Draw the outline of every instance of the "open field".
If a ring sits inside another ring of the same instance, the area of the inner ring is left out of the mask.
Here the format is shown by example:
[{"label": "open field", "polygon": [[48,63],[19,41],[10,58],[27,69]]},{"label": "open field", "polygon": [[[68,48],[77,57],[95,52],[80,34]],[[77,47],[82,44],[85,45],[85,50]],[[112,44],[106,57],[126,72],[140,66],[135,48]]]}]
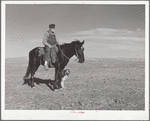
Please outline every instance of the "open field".
[{"label": "open field", "polygon": [[25,74],[28,62],[28,59],[19,59],[6,59],[6,67],[5,71],[6,75],[5,86],[5,109],[8,110],[144,110],[145,108],[145,91],[144,93],[145,87],[145,64],[144,59],[112,59],[108,58],[102,59],[88,59],[82,64],[78,63],[75,61],[71,60],[68,64],[66,68],[70,69],[71,72],[65,83],[65,88],[53,92],[45,83],[50,79],[54,79],[54,69],[49,69],[49,71],[45,71],[41,65],[35,75],[36,88],[32,88],[27,85],[23,85],[23,80],[22,78]]}]

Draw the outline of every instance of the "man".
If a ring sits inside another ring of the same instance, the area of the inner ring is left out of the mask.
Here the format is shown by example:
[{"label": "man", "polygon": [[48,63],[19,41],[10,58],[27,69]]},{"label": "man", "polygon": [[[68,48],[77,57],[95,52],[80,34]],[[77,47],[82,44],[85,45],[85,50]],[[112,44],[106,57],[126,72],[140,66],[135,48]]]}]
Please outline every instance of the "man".
[{"label": "man", "polygon": [[57,51],[58,53],[58,49],[56,45],[57,43],[58,45],[58,41],[56,41],[55,28],[55,24],[50,23],[52,24],[49,25],[49,31],[48,31],[44,34],[43,43],[45,45],[45,49],[44,60],[45,60],[44,67],[46,71],[48,68],[48,62],[51,68],[52,66],[53,68],[52,62],[52,60],[54,64],[55,59],[55,55]]}]

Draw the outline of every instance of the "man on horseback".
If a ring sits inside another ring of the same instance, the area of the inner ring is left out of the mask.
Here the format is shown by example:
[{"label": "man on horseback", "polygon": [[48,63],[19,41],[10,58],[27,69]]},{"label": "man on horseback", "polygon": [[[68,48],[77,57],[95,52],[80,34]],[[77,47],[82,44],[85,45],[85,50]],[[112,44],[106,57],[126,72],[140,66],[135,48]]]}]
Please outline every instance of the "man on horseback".
[{"label": "man on horseback", "polygon": [[[80,63],[82,63],[85,61],[84,56],[84,49],[82,45],[84,44],[84,40],[83,42],[78,41],[74,41],[70,43],[62,44],[64,45],[59,45],[59,49],[57,47],[58,42],[56,40],[56,36],[54,36],[54,29],[51,29],[51,28],[55,28],[55,25],[51,24],[50,24],[50,31],[46,32],[44,38],[43,42],[45,46],[45,47],[36,47],[29,52],[29,61],[25,76],[23,77],[24,81],[23,85],[24,84],[26,84],[28,79],[28,84],[32,87],[34,87],[34,78],[35,72],[39,69],[37,68],[41,65],[50,66],[46,64],[48,64],[48,61],[51,61],[51,64],[53,64],[55,69],[55,75],[53,83],[50,87],[53,90],[58,89],[62,87],[61,82],[65,80],[66,78],[67,77],[63,78],[65,76],[63,73],[64,70],[71,57],[75,55],[78,59],[79,64]],[[46,52],[47,56],[46,54],[45,56],[43,51],[46,48]],[[43,62],[45,61],[43,57],[43,56],[47,59],[45,63]],[[40,49],[42,48],[42,52],[39,51],[41,51]],[[31,76],[29,80],[30,73],[31,75]],[[59,50],[61,51],[59,53],[58,49]],[[48,85],[49,87],[49,84]]]},{"label": "man on horseback", "polygon": [[56,52],[58,52],[58,48],[57,48],[56,44],[58,44],[58,41],[56,39],[55,28],[55,24],[52,24],[52,22],[49,26],[49,31],[47,31],[44,35],[43,41],[42,41],[45,46],[45,50],[44,59],[45,60],[44,67],[47,71],[48,67],[48,65],[51,67],[53,67],[52,63],[56,62],[55,61]]}]

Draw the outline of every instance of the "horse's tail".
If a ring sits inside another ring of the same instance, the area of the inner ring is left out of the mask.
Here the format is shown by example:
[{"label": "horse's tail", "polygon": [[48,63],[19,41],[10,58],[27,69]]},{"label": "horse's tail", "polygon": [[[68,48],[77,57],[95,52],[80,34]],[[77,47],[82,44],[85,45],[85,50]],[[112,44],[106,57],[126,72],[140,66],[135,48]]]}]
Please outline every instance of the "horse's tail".
[{"label": "horse's tail", "polygon": [[37,47],[33,49],[29,52],[29,61],[25,76],[24,75],[23,79],[29,79],[29,75],[31,74],[31,68],[38,62],[39,64],[43,63],[41,61],[43,56],[42,55],[42,54],[38,52],[42,52],[40,50],[41,48],[44,52],[44,48],[40,47]]},{"label": "horse's tail", "polygon": [[29,63],[28,65],[25,76],[24,75],[23,79],[29,79],[29,75],[31,72],[31,68]]},{"label": "horse's tail", "polygon": [[32,49],[29,53],[29,60],[28,65],[25,76],[23,77],[24,81],[25,79],[29,79],[29,76],[31,72],[31,64],[32,60],[34,57],[32,53],[33,53],[35,49]]}]

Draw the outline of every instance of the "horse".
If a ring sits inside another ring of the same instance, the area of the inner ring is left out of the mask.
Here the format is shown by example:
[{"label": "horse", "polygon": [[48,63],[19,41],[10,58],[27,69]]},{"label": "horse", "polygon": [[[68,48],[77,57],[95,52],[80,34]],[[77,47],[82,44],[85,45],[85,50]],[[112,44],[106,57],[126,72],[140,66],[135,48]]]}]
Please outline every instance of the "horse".
[{"label": "horse", "polygon": [[[63,88],[61,86],[62,74],[65,67],[68,63],[71,57],[73,57],[75,55],[77,58],[79,63],[83,63],[85,61],[84,54],[84,50],[83,43],[84,45],[84,40],[81,42],[80,40],[76,40],[69,43],[65,43],[61,45],[57,44],[58,51],[56,55],[56,59],[55,63],[52,63],[55,69],[55,73],[53,85],[52,84],[51,88],[54,92],[55,89]],[[31,88],[34,87],[35,87],[34,82],[34,77],[35,73],[38,69],[39,66],[42,65],[44,66],[44,60],[43,55],[44,57],[44,52],[43,54],[39,53],[46,48],[44,47],[37,47],[33,49],[29,52],[29,60],[28,65],[25,76],[23,78],[25,84],[25,80],[28,79],[30,80],[29,81],[30,86],[31,84]],[[31,78],[29,79],[29,78],[30,73],[31,74]],[[50,68],[52,68],[51,66]]]}]

